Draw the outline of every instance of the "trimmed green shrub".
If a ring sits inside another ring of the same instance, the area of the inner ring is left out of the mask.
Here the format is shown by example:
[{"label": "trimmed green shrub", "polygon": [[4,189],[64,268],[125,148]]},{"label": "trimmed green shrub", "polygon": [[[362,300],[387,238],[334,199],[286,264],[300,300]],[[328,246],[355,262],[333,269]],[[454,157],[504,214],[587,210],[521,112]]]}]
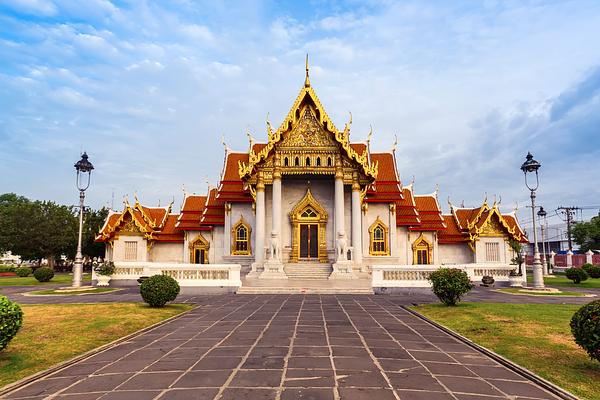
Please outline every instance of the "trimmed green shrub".
[{"label": "trimmed green shrub", "polygon": [[45,267],[39,267],[41,268],[36,269],[33,274],[36,279],[40,282],[47,282],[51,280],[54,276],[54,272],[51,268]]},{"label": "trimmed green shrub", "polygon": [[582,269],[589,275],[589,270],[594,267],[594,265],[589,263],[586,263],[582,265],[581,268]]},{"label": "trimmed green shrub", "polygon": [[26,277],[32,274],[32,269],[28,267],[20,267],[16,269],[15,272],[19,277]]},{"label": "trimmed green shrub", "polygon": [[3,272],[15,272],[16,267],[15,266],[7,265],[0,265],[0,273]]},{"label": "trimmed green shrub", "polygon": [[10,301],[7,297],[0,295],[0,352],[4,349],[15,335],[16,335],[22,324],[23,318],[23,313],[19,305],[15,302]]},{"label": "trimmed green shrub", "polygon": [[578,284],[588,279],[588,275],[584,269],[580,268],[570,268],[565,270],[565,274],[567,278],[571,280],[576,284]]},{"label": "trimmed green shrub", "polygon": [[600,300],[596,300],[585,305],[575,312],[570,323],[571,331],[574,337],[576,343],[584,349],[592,359],[600,361]]},{"label": "trimmed green shrub", "polygon": [[177,281],[170,276],[162,275],[156,275],[150,277],[142,282],[140,286],[140,293],[144,301],[150,305],[150,307],[163,307],[168,302],[175,300],[180,291],[180,287]]},{"label": "trimmed green shrub", "polygon": [[600,278],[600,266],[596,265],[594,265],[586,271],[590,277],[596,279]]},{"label": "trimmed green shrub", "polygon": [[429,275],[428,279],[432,284],[432,292],[439,298],[441,302],[448,306],[455,306],[462,296],[468,293],[473,287],[467,274],[463,271],[459,269],[449,268],[440,268]]}]

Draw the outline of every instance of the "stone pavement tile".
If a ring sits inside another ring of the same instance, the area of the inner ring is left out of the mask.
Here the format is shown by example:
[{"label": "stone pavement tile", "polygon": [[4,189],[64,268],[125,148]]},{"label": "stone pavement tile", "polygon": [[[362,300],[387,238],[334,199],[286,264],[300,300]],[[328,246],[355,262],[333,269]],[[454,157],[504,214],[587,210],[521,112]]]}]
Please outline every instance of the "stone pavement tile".
[{"label": "stone pavement tile", "polygon": [[284,382],[284,387],[334,387],[334,374],[332,370],[304,369],[287,369]]},{"label": "stone pavement tile", "polygon": [[382,367],[384,371],[395,372],[403,372],[415,374],[418,373],[423,373],[428,374],[428,372],[422,367],[420,363],[412,359],[393,359],[379,358],[378,361]]},{"label": "stone pavement tile", "polygon": [[392,385],[395,389],[412,389],[444,392],[445,390],[438,382],[436,379],[429,375],[421,374],[392,373],[387,373],[387,374]]},{"label": "stone pavement tile", "polygon": [[335,346],[357,347],[362,347],[363,345],[362,341],[357,336],[354,338],[348,338],[330,337],[329,339],[330,345]]},{"label": "stone pavement tile", "polygon": [[331,360],[329,357],[312,357],[290,357],[288,360],[288,368],[293,369],[293,368],[308,369],[332,369]]},{"label": "stone pavement tile", "polygon": [[333,389],[327,388],[286,388],[281,395],[281,400],[333,400],[334,396]]},{"label": "stone pavement tile", "polygon": [[294,342],[294,345],[299,346],[326,346],[328,345],[327,341],[325,337],[317,338],[310,338],[302,337],[300,338],[296,338]]},{"label": "stone pavement tile", "polygon": [[438,348],[431,344],[427,342],[423,341],[409,341],[399,340],[403,348],[407,350],[419,350],[434,351],[438,351]]},{"label": "stone pavement tile", "polygon": [[223,341],[221,345],[226,346],[249,346],[253,345],[256,340],[256,338],[235,338],[229,337],[229,338],[224,341]]},{"label": "stone pavement tile", "polygon": [[473,365],[494,366],[498,366],[498,363],[492,359],[481,353],[471,354],[455,353],[451,353],[452,356],[456,361],[465,365]]},{"label": "stone pavement tile", "polygon": [[283,369],[284,365],[284,357],[248,357],[240,369]]},{"label": "stone pavement tile", "polygon": [[212,371],[205,370],[201,371],[191,371],[186,373],[177,381],[171,386],[175,388],[202,388],[221,387],[231,374],[231,370],[224,370]]},{"label": "stone pavement tile", "polygon": [[281,378],[284,370],[240,370],[235,375],[229,386],[234,387],[273,387],[275,388],[280,386]]},{"label": "stone pavement tile", "polygon": [[458,393],[453,394],[460,400],[494,400],[501,399],[505,400],[508,398],[505,396],[485,396],[468,394]]},{"label": "stone pavement tile", "polygon": [[144,391],[140,390],[138,391],[116,391],[107,393],[99,398],[99,400],[151,400],[161,393],[161,391]]},{"label": "stone pavement tile", "polygon": [[513,372],[507,368],[500,366],[491,366],[478,365],[474,366],[468,366],[471,370],[482,378],[501,379],[517,381],[527,381],[524,377]]},{"label": "stone pavement tile", "polygon": [[202,359],[195,364],[192,368],[192,370],[231,370],[237,367],[241,361],[243,357],[209,357],[209,356]]},{"label": "stone pavement tile", "polygon": [[364,357],[333,357],[334,363],[336,369],[360,371],[374,371],[378,369],[378,368],[370,358]]},{"label": "stone pavement tile", "polygon": [[454,343],[436,343],[436,346],[440,349],[446,352],[451,353],[467,353],[476,354],[479,352],[478,351],[471,347],[465,344],[459,343],[458,344]]},{"label": "stone pavement tile", "polygon": [[369,347],[378,348],[396,348],[400,346],[394,341],[390,339],[373,339],[365,338],[366,342]]},{"label": "stone pavement tile", "polygon": [[438,376],[437,379],[444,384],[447,388],[453,392],[456,392],[472,394],[498,396],[503,394],[493,387],[483,379],[460,377],[456,377]]},{"label": "stone pavement tile", "polygon": [[[54,398],[55,399],[66,400],[96,400],[98,399],[106,393],[104,392],[95,392],[97,393],[75,394],[68,394],[60,395]],[[27,397],[28,400],[36,400],[39,398],[37,397]],[[39,397],[40,400],[46,398],[45,396],[43,397]]]},{"label": "stone pavement tile", "polygon": [[369,349],[373,355],[378,358],[382,358],[405,359],[411,359],[411,355],[406,351],[398,347],[393,348],[377,347],[373,347]]},{"label": "stone pavement tile", "polygon": [[91,374],[107,365],[108,362],[101,362],[99,363],[76,363],[58,371],[50,376],[53,377],[57,377],[80,376],[86,376]]},{"label": "stone pavement tile", "polygon": [[289,348],[281,346],[279,347],[257,347],[252,350],[248,356],[251,357],[262,357],[277,356],[282,357],[287,355]]},{"label": "stone pavement tile", "polygon": [[197,359],[201,357],[211,349],[207,347],[191,347],[185,348],[181,347],[173,350],[163,357],[162,359]]},{"label": "stone pavement tile", "polygon": [[141,373],[134,376],[130,379],[119,386],[117,389],[122,390],[165,389],[169,387],[181,374],[180,372],[152,372],[150,373]]},{"label": "stone pavement tile", "polygon": [[248,346],[220,346],[215,348],[208,353],[207,356],[242,356],[246,354],[249,350]]},{"label": "stone pavement tile", "polygon": [[488,379],[487,382],[494,386],[506,394],[511,395],[527,397],[544,399],[550,397],[549,393],[535,385],[529,382],[519,382],[503,380]]},{"label": "stone pavement tile", "polygon": [[161,400],[212,400],[218,392],[218,389],[171,389],[164,393],[158,398]]},{"label": "stone pavement tile", "polygon": [[421,361],[431,361],[451,363],[456,362],[452,358],[445,354],[438,351],[426,351],[410,350],[409,352],[411,356],[413,356],[416,360]]},{"label": "stone pavement tile", "polygon": [[101,391],[109,391],[114,389],[132,376],[130,373],[122,373],[118,374],[98,375],[91,376],[72,386],[63,392],[65,393],[81,393]]},{"label": "stone pavement tile", "polygon": [[[446,392],[419,391],[419,390],[397,390],[398,394],[402,400],[454,400],[455,398],[451,395]],[[489,397],[478,397],[477,400],[489,400]]]},{"label": "stone pavement tile", "polygon": [[98,370],[95,374],[123,373],[126,372],[135,372],[140,371],[152,362],[147,360],[127,360],[123,359],[115,362],[104,367]]},{"label": "stone pavement tile", "polygon": [[359,388],[353,388],[339,387],[340,400],[396,400],[392,390],[390,389]]},{"label": "stone pavement tile", "polygon": [[453,363],[426,362],[422,362],[425,366],[432,374],[437,375],[459,376],[468,377],[477,377],[477,375],[464,366],[459,364]]},{"label": "stone pavement tile", "polygon": [[215,344],[219,342],[219,339],[215,338],[206,338],[202,339],[193,339],[188,341],[181,345],[182,348],[193,347],[211,347],[215,345]]},{"label": "stone pavement tile", "polygon": [[389,388],[389,386],[382,375],[379,371],[357,371],[337,370],[336,375],[337,381],[340,387],[383,388]]},{"label": "stone pavement tile", "polygon": [[292,356],[330,356],[330,351],[329,347],[322,346],[322,347],[295,346],[294,346],[292,352]]},{"label": "stone pavement tile", "polygon": [[272,400],[276,399],[277,395],[277,389],[253,388],[226,388],[223,392],[219,400]]},{"label": "stone pavement tile", "polygon": [[184,371],[191,367],[197,360],[197,358],[185,358],[175,359],[168,358],[164,359],[157,360],[154,364],[148,366],[143,372],[169,371]]},{"label": "stone pavement tile", "polygon": [[347,356],[360,357],[364,357],[368,358],[369,357],[368,353],[365,348],[361,347],[348,347],[332,346],[331,351],[333,356]]},{"label": "stone pavement tile", "polygon": [[7,395],[6,398],[9,399],[23,397],[45,396],[54,393],[67,387],[74,383],[81,378],[77,377],[59,377],[55,378],[47,378],[38,380],[18,390]]}]

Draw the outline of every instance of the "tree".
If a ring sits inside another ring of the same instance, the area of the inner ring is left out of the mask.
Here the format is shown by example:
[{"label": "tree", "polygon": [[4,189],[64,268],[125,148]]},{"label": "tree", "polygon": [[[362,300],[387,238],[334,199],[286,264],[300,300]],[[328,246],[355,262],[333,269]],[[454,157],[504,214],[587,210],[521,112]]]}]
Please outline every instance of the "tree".
[{"label": "tree", "polygon": [[31,201],[24,197],[9,193],[0,196],[0,250],[5,251],[9,250],[27,260],[40,260],[45,257],[48,261],[49,267],[53,268],[56,257],[63,255],[72,258],[75,254],[77,235],[77,220],[72,207],[59,205],[51,201]]},{"label": "tree", "polygon": [[575,224],[571,231],[573,237],[575,241],[580,247],[580,252],[584,253],[590,250],[600,250],[600,213],[598,216],[594,217],[588,222],[580,222]]},{"label": "tree", "polygon": [[98,257],[105,258],[105,244],[101,243],[95,242],[95,238],[99,232],[108,216],[109,210],[105,207],[98,210],[86,209],[86,213],[84,215],[84,222],[82,242],[82,253],[91,258]]},{"label": "tree", "polygon": [[511,263],[518,265],[519,269],[519,273],[522,273],[522,265],[525,261],[525,257],[523,255],[523,248],[522,244],[517,241],[513,239],[509,240],[509,244],[511,248],[514,252],[515,253],[515,257],[511,259]]}]

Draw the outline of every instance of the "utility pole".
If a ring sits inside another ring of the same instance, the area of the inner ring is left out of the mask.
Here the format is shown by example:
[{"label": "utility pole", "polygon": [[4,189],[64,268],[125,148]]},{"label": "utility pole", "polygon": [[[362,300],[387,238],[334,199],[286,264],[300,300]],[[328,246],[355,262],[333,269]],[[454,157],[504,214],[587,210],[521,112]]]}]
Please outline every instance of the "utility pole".
[{"label": "utility pole", "polygon": [[576,211],[580,209],[579,207],[573,207],[575,206],[568,207],[564,207],[560,206],[557,210],[559,210],[564,216],[565,214],[565,220],[567,224],[567,232],[568,246],[568,250],[572,251],[572,243],[571,230],[571,226],[573,222],[573,218],[575,214]]}]

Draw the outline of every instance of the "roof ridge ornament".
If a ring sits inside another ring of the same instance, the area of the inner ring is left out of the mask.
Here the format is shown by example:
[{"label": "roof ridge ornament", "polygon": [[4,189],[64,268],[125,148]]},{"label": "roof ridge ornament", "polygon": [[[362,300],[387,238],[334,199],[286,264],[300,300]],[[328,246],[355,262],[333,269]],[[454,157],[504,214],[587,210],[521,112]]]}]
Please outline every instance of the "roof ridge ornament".
[{"label": "roof ridge ornament", "polygon": [[306,70],[306,74],[304,86],[306,87],[310,87],[311,86],[310,84],[309,75],[309,71],[308,52],[306,55],[306,65],[305,63]]},{"label": "roof ridge ornament", "polygon": [[392,145],[391,151],[395,153],[398,142],[397,134],[394,134],[395,140],[393,144]]}]

